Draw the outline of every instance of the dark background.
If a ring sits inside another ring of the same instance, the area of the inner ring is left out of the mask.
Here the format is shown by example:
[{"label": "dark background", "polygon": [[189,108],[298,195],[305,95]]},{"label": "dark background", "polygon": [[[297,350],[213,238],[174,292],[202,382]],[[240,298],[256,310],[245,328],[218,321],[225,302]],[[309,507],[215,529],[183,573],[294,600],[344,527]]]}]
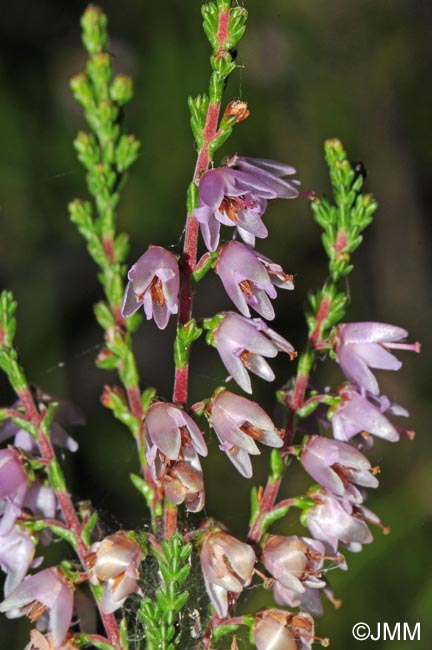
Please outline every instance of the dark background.
[{"label": "dark background", "polygon": [[[323,140],[334,135],[342,139],[352,160],[362,160],[369,172],[367,188],[376,195],[381,207],[355,259],[356,266],[349,283],[352,300],[348,320],[381,320],[407,327],[412,340],[423,341],[423,355],[401,354],[405,366],[400,373],[379,373],[382,390],[411,411],[410,425],[418,434],[414,443],[404,439],[396,445],[377,442],[371,456],[382,468],[380,489],[370,497],[369,505],[393,531],[388,537],[375,530],[376,541],[359,555],[347,554],[350,571],[330,575],[337,595],[344,601],[340,611],[328,606],[317,633],[330,637],[335,649],[361,647],[350,635],[354,622],[422,623],[421,642],[376,641],[363,643],[362,649],[430,648],[431,637],[432,582],[430,553],[431,535],[430,381],[431,263],[430,257],[432,184],[430,3],[420,0],[303,1],[271,0],[245,3],[250,11],[249,27],[239,49],[238,67],[229,82],[226,99],[241,98],[249,102],[252,116],[238,127],[221,155],[234,152],[278,159],[294,165],[305,189],[329,192],[322,152]],[[145,527],[148,514],[129,483],[128,473],[136,469],[134,447],[125,430],[105,412],[99,402],[102,384],[116,379],[93,366],[102,335],[92,316],[92,306],[101,296],[93,264],[68,217],[65,205],[74,197],[86,197],[84,175],[71,145],[77,130],[85,127],[81,111],[70,96],[69,78],[85,66],[78,20],[87,3],[75,1],[19,0],[3,5],[0,26],[0,284],[14,292],[19,302],[18,346],[30,380],[51,393],[72,399],[87,413],[88,425],[75,432],[81,448],[73,459],[65,459],[73,493],[79,499],[91,495],[108,529]],[[188,122],[187,96],[207,90],[209,49],[200,27],[200,2],[177,0],[162,4],[125,0],[101,3],[108,13],[115,70],[133,75],[136,95],[127,112],[126,127],[142,141],[141,155],[124,190],[119,213],[119,227],[132,235],[131,263],[153,242],[180,250],[186,188],[193,171],[195,153]],[[266,217],[271,237],[258,245],[296,276],[296,291],[279,295],[275,328],[301,349],[305,334],[301,308],[308,289],[322,285],[327,269],[318,231],[305,200],[273,202]],[[213,458],[204,462],[208,492],[207,513],[224,520],[237,535],[244,535],[247,523],[249,482],[239,476],[211,440]],[[162,333],[146,322],[135,339],[143,385],[155,385],[160,395],[168,399],[172,388],[172,327]],[[225,376],[216,355],[200,341],[191,365],[192,402],[207,395]],[[201,317],[229,305],[216,278],[208,277],[196,302],[196,314]],[[21,622],[1,620],[0,648],[20,650],[29,638]],[[298,494],[307,486],[303,473],[293,467],[284,484],[282,496]],[[274,401],[274,387],[254,379],[255,391],[271,414]],[[328,364],[318,368],[320,382],[341,381],[339,369]],[[279,387],[294,371],[280,358],[275,364]],[[248,591],[246,607],[255,609],[265,602],[258,589]],[[266,449],[261,460],[255,459],[255,482],[265,481]],[[275,532],[301,532],[294,515]],[[2,382],[2,404],[14,399]]]}]

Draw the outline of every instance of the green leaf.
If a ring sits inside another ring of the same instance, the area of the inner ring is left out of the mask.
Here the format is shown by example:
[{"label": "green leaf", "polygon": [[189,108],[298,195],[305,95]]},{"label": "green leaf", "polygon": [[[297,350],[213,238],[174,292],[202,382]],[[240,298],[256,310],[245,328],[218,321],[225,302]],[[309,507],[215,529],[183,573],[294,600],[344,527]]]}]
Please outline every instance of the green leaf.
[{"label": "green leaf", "polygon": [[56,492],[65,493],[66,491],[66,486],[63,473],[59,464],[56,459],[52,459],[49,464],[48,470],[49,480],[52,486]]},{"label": "green leaf", "polygon": [[84,542],[90,547],[91,541],[91,537],[95,527],[98,521],[98,516],[97,512],[93,512],[84,526],[82,530],[81,536]]},{"label": "green leaf", "polygon": [[263,515],[261,521],[261,534],[265,533],[270,526],[281,518],[285,517],[289,509],[289,506],[280,506],[282,507],[275,508],[271,511]]}]

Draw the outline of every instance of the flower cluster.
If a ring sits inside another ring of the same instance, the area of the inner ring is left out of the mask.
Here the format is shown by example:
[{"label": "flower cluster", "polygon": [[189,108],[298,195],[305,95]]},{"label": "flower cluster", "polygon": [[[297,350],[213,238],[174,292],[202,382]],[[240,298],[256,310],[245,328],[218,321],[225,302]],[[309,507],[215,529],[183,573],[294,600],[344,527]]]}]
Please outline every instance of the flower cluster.
[{"label": "flower cluster", "polygon": [[[37,621],[40,629],[49,629],[53,648],[59,649],[65,638],[71,622],[73,610],[73,586],[58,568],[49,568],[32,575],[27,575],[29,569],[38,567],[44,559],[35,558],[35,551],[39,541],[45,544],[50,541],[49,522],[59,522],[59,526],[64,525],[61,519],[57,497],[52,487],[41,469],[33,470],[39,467],[39,449],[36,439],[16,422],[24,421],[21,402],[17,400],[9,409],[11,416],[0,425],[0,441],[12,440],[13,444],[0,451],[0,567],[6,575],[4,586],[4,599],[0,606],[0,610],[12,619],[26,614],[32,621]],[[65,400],[55,398],[35,388],[34,393],[40,411],[43,415],[51,404],[57,404],[51,424],[50,437],[54,444],[76,451],[78,444],[62,427],[84,423],[83,413],[73,404]],[[46,529],[39,534],[34,531],[33,524],[37,520],[46,521]]]},{"label": "flower cluster", "polygon": [[[74,646],[68,635],[74,610],[74,580],[59,567],[47,568],[28,576],[29,569],[39,567],[44,557],[35,558],[35,552],[38,542],[46,543],[50,542],[49,529],[51,525],[58,529],[65,528],[56,493],[40,469],[35,472],[33,467],[39,468],[40,455],[38,443],[32,435],[15,423],[22,415],[20,401],[10,407],[11,418],[0,424],[0,439],[5,440],[13,439],[14,445],[0,450],[0,567],[6,575],[4,586],[4,599],[0,604],[0,609],[9,619],[25,615],[33,622],[37,622],[38,630],[33,630],[28,649],[39,648],[43,650],[65,650]],[[131,593],[140,593],[138,581],[142,552],[140,545],[125,532],[120,531],[92,545],[86,558],[87,579],[93,584],[103,586],[101,606],[103,612],[109,614],[120,608]],[[70,402],[36,391],[40,412],[44,413],[47,407],[54,402],[58,405],[51,423],[50,437],[53,443],[75,451],[78,447],[76,441],[67,434],[63,427],[73,424],[84,424],[84,419],[80,410]],[[38,520],[45,521],[45,528],[39,536],[34,530],[33,523]]]}]

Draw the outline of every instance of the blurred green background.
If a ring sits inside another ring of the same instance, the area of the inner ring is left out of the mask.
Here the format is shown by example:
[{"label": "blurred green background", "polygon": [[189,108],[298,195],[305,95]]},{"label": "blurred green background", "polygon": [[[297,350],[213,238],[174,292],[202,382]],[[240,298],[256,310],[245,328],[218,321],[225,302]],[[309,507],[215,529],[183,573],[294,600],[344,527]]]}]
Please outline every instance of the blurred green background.
[{"label": "blurred green background", "polygon": [[[245,3],[250,12],[248,31],[239,48],[238,67],[229,82],[225,99],[241,98],[248,101],[252,116],[238,127],[221,155],[234,152],[278,159],[296,166],[304,189],[329,192],[322,150],[324,138],[341,137],[352,160],[362,160],[368,169],[367,188],[379,199],[379,213],[355,259],[356,267],[349,284],[352,300],[348,319],[388,321],[409,328],[411,339],[423,341],[422,356],[403,354],[404,368],[399,374],[380,373],[382,390],[411,410],[410,426],[419,433],[413,443],[404,438],[397,446],[377,442],[371,456],[382,467],[380,490],[370,496],[369,505],[393,531],[387,537],[374,530],[376,541],[359,555],[348,554],[349,573],[333,572],[330,579],[344,606],[336,612],[329,605],[317,631],[336,649],[430,649],[432,640],[431,503],[430,383],[431,261],[430,257],[432,184],[431,96],[430,80],[432,5],[424,0],[329,0],[325,3],[309,0],[271,0]],[[0,26],[0,285],[13,290],[19,302],[18,348],[32,382],[57,395],[70,398],[85,410],[89,425],[75,432],[81,450],[66,462],[74,496],[83,500],[91,495],[108,529],[146,526],[147,516],[141,500],[129,484],[128,473],[136,469],[134,447],[125,430],[106,413],[98,401],[103,383],[116,379],[93,366],[102,335],[93,319],[92,306],[101,296],[93,265],[78,234],[68,220],[66,206],[70,199],[86,196],[84,175],[71,145],[77,130],[84,127],[81,111],[70,96],[69,78],[85,66],[80,40],[79,17],[87,3],[76,0],[16,0],[3,8]],[[134,0],[101,2],[108,14],[115,70],[133,75],[136,95],[127,111],[126,125],[142,142],[141,157],[132,169],[119,210],[120,227],[132,236],[131,264],[152,242],[180,249],[186,188],[193,170],[195,154],[186,102],[187,96],[207,90],[209,48],[200,26],[200,1],[178,0],[160,4]],[[308,289],[322,284],[326,270],[318,226],[313,223],[306,199],[293,202],[272,202],[266,217],[271,237],[258,246],[296,276],[296,291],[279,297],[275,328],[301,349],[305,333],[301,308]],[[208,495],[206,512],[225,521],[235,534],[244,535],[247,523],[249,482],[239,477],[211,439],[212,459],[204,461]],[[172,327],[161,333],[145,322],[135,339],[143,385],[155,385],[160,395],[168,399],[172,388]],[[357,620],[375,626],[377,621],[422,623],[422,641],[355,642],[350,630]],[[200,341],[191,365],[191,401],[207,395],[225,376],[216,355]],[[196,314],[201,317],[229,305],[216,278],[208,277],[196,302]],[[3,619],[0,624],[0,648],[19,650],[28,642],[26,625]],[[284,482],[283,496],[297,494],[307,486],[304,475],[294,467]],[[268,412],[273,413],[274,387],[257,380],[253,384]],[[322,383],[342,380],[338,367],[321,363],[317,374]],[[255,461],[255,482],[265,481],[267,450]],[[279,387],[293,372],[284,359],[276,360]],[[247,592],[246,607],[257,608],[265,601],[257,588]],[[300,531],[295,516],[274,531]],[[2,380],[1,403],[14,399]]]}]

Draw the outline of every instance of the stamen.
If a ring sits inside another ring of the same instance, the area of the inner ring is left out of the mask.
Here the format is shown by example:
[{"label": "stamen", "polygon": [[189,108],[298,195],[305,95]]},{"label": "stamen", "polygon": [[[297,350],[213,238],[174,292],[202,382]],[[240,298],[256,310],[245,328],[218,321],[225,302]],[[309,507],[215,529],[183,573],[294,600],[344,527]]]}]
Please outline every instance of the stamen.
[{"label": "stamen", "polygon": [[163,285],[160,279],[156,275],[151,282],[150,289],[152,301],[157,303],[159,306],[163,306],[165,303],[165,298],[163,289]]},{"label": "stamen", "polygon": [[241,431],[252,438],[256,440],[261,440],[263,433],[263,429],[257,427],[248,421],[245,421],[239,428]]},{"label": "stamen", "polygon": [[243,281],[239,282],[239,286],[241,290],[245,295],[249,297],[249,296],[253,295],[253,291],[251,282],[247,280],[241,280]]},{"label": "stamen", "polygon": [[47,611],[48,607],[44,605],[39,601],[35,600],[27,606],[24,609],[26,615],[33,624],[36,621]]}]

